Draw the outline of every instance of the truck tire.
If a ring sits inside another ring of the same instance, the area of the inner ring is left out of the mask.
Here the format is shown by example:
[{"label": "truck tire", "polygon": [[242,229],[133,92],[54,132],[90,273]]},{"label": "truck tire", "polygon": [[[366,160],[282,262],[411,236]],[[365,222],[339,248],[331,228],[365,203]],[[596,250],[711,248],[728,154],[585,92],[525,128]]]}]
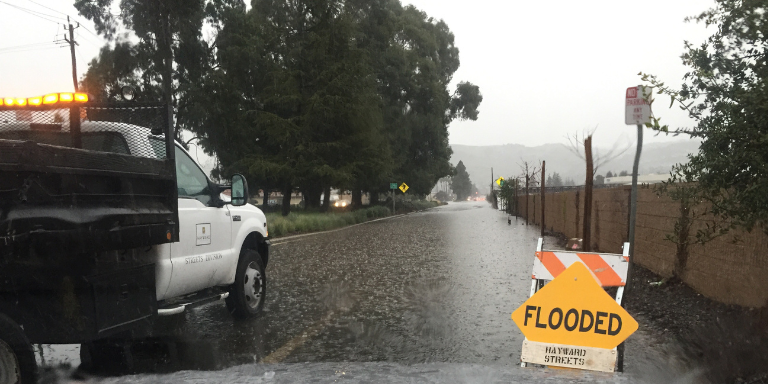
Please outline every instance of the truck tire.
[{"label": "truck tire", "polygon": [[245,319],[257,316],[262,310],[264,306],[266,291],[266,277],[263,262],[258,252],[251,249],[244,249],[239,258],[236,274],[235,281],[229,289],[229,295],[226,300],[226,305],[233,317],[240,319]]},{"label": "truck tire", "polygon": [[37,382],[37,366],[32,346],[29,342],[20,326],[7,316],[0,314],[0,384],[32,384]]}]

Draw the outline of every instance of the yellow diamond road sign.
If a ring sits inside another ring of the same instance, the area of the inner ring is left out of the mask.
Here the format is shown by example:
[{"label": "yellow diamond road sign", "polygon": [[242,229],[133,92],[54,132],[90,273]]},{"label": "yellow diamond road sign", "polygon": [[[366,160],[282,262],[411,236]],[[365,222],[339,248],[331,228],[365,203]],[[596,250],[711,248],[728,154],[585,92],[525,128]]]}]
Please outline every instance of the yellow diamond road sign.
[{"label": "yellow diamond road sign", "polygon": [[404,194],[409,188],[406,184],[407,183],[402,183],[399,188]]},{"label": "yellow diamond road sign", "polygon": [[501,187],[504,185],[504,180],[506,180],[502,177],[500,177],[494,182],[497,182],[495,183]]},{"label": "yellow diamond road sign", "polygon": [[590,271],[581,263],[574,263],[557,277],[541,289],[512,313],[511,317],[528,340],[535,342],[606,349],[613,349],[638,329],[638,323],[609,295],[600,286]]}]

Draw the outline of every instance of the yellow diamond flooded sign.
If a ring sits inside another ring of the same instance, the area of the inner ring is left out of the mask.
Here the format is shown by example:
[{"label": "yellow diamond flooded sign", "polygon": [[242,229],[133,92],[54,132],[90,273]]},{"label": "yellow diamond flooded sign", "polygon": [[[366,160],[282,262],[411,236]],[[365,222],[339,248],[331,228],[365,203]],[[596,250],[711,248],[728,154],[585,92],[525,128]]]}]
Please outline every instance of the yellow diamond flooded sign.
[{"label": "yellow diamond flooded sign", "polygon": [[409,188],[406,183],[402,183],[399,188],[404,194]]},{"label": "yellow diamond flooded sign", "polygon": [[638,324],[597,282],[591,271],[581,263],[574,263],[530,298],[512,313],[511,317],[527,338],[523,346],[523,361],[540,364],[609,371],[613,370],[612,363],[615,359],[615,348],[638,328]]}]

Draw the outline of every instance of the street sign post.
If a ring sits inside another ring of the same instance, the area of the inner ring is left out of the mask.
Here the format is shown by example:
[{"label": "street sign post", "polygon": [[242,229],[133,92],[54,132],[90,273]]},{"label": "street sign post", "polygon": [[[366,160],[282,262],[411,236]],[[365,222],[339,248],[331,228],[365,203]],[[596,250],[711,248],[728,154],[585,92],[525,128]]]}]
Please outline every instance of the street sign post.
[{"label": "street sign post", "polygon": [[395,192],[393,191],[397,189],[397,184],[396,182],[394,183],[390,183],[390,189],[392,192],[392,203],[393,207],[392,214],[395,215],[396,213],[395,196]]},{"label": "street sign post", "polygon": [[[512,313],[511,317],[526,337],[521,354],[522,365],[529,363],[590,370],[613,372],[617,362],[617,346],[638,329],[638,323],[620,306],[627,277],[628,243],[623,255],[542,250],[543,239],[540,237],[532,274],[531,297]],[[606,293],[603,287],[618,287],[615,299]]]},{"label": "street sign post", "polygon": [[[643,140],[643,125],[651,122],[652,113],[651,106],[652,95],[650,87],[640,86],[627,88],[625,96],[625,123],[628,125],[636,125],[637,129],[637,147],[633,167],[630,206],[629,231],[628,238],[630,254],[634,254],[635,248],[635,227],[637,207],[637,183],[639,163],[642,150]],[[623,371],[623,344],[619,348],[618,365],[619,369]],[[627,272],[628,281],[630,281],[632,271],[630,266]]]}]

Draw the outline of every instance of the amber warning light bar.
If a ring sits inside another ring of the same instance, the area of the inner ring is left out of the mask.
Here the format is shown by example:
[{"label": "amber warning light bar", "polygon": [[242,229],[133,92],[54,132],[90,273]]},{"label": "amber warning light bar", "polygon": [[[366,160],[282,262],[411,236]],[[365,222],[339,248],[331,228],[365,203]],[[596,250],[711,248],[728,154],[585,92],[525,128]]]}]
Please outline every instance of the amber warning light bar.
[{"label": "amber warning light bar", "polygon": [[88,94],[84,93],[77,93],[65,92],[63,93],[53,93],[42,96],[26,98],[16,98],[10,97],[0,98],[0,106],[35,106],[57,104],[84,103],[89,99]]}]

